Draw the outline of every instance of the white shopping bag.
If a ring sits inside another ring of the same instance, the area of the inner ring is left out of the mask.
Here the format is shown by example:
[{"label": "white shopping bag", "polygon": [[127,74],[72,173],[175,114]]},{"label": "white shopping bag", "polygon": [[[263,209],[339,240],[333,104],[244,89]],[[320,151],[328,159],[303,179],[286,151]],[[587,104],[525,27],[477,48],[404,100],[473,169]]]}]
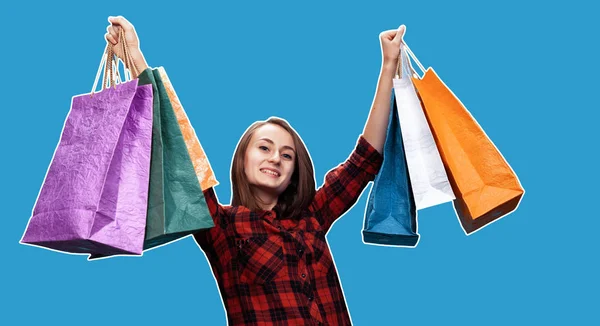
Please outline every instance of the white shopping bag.
[{"label": "white shopping bag", "polygon": [[404,44],[402,43],[396,78],[393,79],[393,85],[397,106],[407,165],[412,189],[417,210],[452,201],[455,197],[446,173],[443,163],[420,101],[411,80],[412,71]]}]

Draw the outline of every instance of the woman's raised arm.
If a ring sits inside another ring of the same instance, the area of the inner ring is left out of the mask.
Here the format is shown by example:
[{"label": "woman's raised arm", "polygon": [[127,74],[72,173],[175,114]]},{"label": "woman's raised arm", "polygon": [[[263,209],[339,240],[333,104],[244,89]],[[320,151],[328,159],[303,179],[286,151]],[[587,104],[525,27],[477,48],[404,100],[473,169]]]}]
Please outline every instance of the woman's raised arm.
[{"label": "woman's raised arm", "polygon": [[374,99],[370,111],[363,133],[364,138],[380,153],[383,153],[383,148],[385,141],[389,119],[391,94],[393,87],[393,79],[397,67],[400,50],[400,47],[405,30],[405,26],[401,25],[397,30],[391,30],[380,33],[380,40],[382,52],[382,64]]}]

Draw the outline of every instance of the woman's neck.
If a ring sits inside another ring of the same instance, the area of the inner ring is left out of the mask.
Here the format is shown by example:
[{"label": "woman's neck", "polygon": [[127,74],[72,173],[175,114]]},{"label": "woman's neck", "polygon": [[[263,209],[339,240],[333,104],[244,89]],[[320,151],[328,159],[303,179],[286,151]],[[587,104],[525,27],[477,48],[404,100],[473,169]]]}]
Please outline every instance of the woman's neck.
[{"label": "woman's neck", "polygon": [[264,210],[272,210],[277,204],[278,200],[278,196],[275,195],[261,190],[262,189],[255,188],[253,191],[256,198],[257,198],[259,207]]}]

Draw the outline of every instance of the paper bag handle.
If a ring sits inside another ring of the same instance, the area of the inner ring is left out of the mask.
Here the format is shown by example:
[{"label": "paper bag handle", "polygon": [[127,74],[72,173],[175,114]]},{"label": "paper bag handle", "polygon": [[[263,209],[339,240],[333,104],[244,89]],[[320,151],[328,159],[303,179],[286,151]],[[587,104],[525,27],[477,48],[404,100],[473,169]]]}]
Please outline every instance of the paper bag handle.
[{"label": "paper bag handle", "polygon": [[129,51],[123,28],[119,28],[119,38],[121,42],[123,54],[124,54],[125,58],[124,64],[126,69],[131,73],[132,71],[137,77],[140,73],[137,69],[136,63],[135,62]]},{"label": "paper bag handle", "polygon": [[89,95],[93,95],[96,89],[97,85],[102,69],[103,67],[104,69],[102,85],[102,90],[105,90],[107,78],[110,74],[110,79],[111,85],[115,85],[113,73],[114,55],[111,44],[107,42],[106,46],[101,59],[100,65],[98,69],[92,89],[91,94]]},{"label": "paper bag handle", "polygon": [[401,43],[399,54],[398,61],[396,69],[396,74],[395,78],[401,78],[406,74],[414,74],[418,75],[414,70],[410,62],[410,60],[407,54],[407,47],[405,43]]},{"label": "paper bag handle", "polygon": [[[414,54],[410,49],[406,43],[403,43],[405,49],[407,53],[411,58],[417,65],[423,74],[425,74],[426,70]],[[409,64],[412,71],[416,74],[411,64],[409,59]],[[417,74],[418,77],[421,78],[421,77]]]},{"label": "paper bag handle", "polygon": [[[104,67],[104,71],[102,85],[102,90],[106,89],[107,79],[110,76],[108,87],[112,86],[116,87],[116,84],[121,83],[120,74],[119,76],[118,60],[115,56],[112,45],[107,40],[107,42],[95,79],[91,93],[92,96],[95,92],[102,68]],[[139,75],[135,62],[128,49],[123,29],[120,27],[120,37],[122,49],[125,59],[123,62],[125,67],[125,80],[131,80],[131,71],[137,76]],[[117,80],[114,79],[116,74]]]}]

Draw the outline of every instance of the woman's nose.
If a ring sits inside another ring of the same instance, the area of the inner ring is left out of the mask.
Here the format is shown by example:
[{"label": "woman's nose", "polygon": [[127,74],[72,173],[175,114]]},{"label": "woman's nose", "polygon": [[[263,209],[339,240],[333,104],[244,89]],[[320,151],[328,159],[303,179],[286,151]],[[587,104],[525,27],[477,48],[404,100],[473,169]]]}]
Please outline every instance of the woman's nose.
[{"label": "woman's nose", "polygon": [[278,151],[273,152],[273,155],[270,156],[269,159],[270,162],[278,163],[280,160],[280,155]]}]

